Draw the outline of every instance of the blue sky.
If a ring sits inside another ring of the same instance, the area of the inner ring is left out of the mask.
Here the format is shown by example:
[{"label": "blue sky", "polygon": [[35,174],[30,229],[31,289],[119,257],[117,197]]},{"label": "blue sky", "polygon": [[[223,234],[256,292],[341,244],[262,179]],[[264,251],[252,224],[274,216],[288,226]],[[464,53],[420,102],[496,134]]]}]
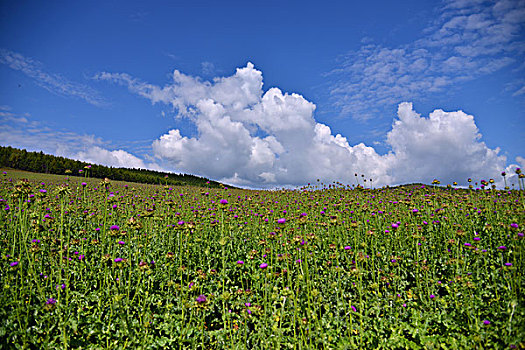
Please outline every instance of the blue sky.
[{"label": "blue sky", "polygon": [[353,183],[355,171],[381,185],[438,179],[464,183],[468,177],[500,179],[499,172],[524,165],[525,51],[525,1],[509,0],[486,1],[476,0],[418,1],[287,1],[248,2],[244,1],[110,1],[76,2],[2,1],[0,7],[0,143],[115,166],[143,167],[196,174],[246,187],[275,187],[285,185],[300,185],[318,179]]}]

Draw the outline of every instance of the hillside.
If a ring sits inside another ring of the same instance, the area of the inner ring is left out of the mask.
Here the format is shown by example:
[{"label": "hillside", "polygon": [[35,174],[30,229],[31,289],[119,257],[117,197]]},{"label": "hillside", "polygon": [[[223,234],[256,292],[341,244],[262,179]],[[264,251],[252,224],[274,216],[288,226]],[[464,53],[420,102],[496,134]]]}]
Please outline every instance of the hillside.
[{"label": "hillside", "polygon": [[62,175],[77,176],[83,177],[87,176],[97,178],[108,178],[112,180],[142,183],[153,184],[160,184],[178,186],[187,185],[205,187],[218,188],[222,186],[219,182],[214,181],[201,177],[193,175],[168,173],[151,170],[108,167],[103,165],[91,164],[76,160],[45,154],[42,152],[31,152],[11,147],[0,146],[0,167],[3,167],[27,171],[39,173]]}]

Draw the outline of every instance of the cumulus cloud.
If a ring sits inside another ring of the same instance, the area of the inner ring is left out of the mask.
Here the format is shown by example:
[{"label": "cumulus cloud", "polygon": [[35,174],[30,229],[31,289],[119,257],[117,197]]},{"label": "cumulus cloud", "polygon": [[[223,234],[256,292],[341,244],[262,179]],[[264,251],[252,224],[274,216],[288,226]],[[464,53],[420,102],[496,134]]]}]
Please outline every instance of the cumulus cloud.
[{"label": "cumulus cloud", "polygon": [[[383,111],[400,101],[427,98],[433,94],[456,88],[460,84],[513,66],[523,75],[524,65],[519,66],[525,59],[525,40],[523,34],[525,27],[525,1],[519,0],[478,1],[474,0],[446,0],[442,4],[435,21],[427,26],[419,40],[396,47],[387,47],[383,45],[370,43],[362,46],[359,50],[341,56],[339,66],[327,75],[332,79],[330,90],[331,99],[341,115],[348,116],[358,120],[364,120],[380,116]],[[523,95],[523,88],[510,92],[513,97]]]},{"label": "cumulus cloud", "polygon": [[143,169],[146,168],[144,161],[137,157],[123,150],[115,150],[111,151],[102,148],[98,146],[92,146],[86,150],[78,152],[74,157],[83,161],[86,162],[105,165],[117,167],[135,168],[139,168]]},{"label": "cumulus cloud", "polygon": [[249,62],[246,67],[238,68],[233,75],[206,81],[174,71],[173,82],[161,88],[122,74],[102,73],[97,76],[101,79],[127,85],[130,90],[148,99],[153,103],[162,103],[170,105],[197,127],[197,136],[184,136],[179,129],[171,129],[152,143],[153,152],[159,161],[177,171],[197,174],[233,184],[255,187],[272,187],[286,185],[301,185],[319,179],[326,182],[339,181],[350,183],[355,181],[354,173],[364,174],[367,179],[372,178],[375,185],[395,184],[420,181],[428,183],[437,178],[444,182],[458,181],[465,184],[467,178],[497,178],[506,165],[506,158],[498,154],[500,149],[489,149],[482,140],[473,117],[461,111],[447,112],[438,109],[425,118],[416,113],[411,103],[401,103],[395,120],[386,140],[392,151],[382,156],[373,148],[361,143],[352,145],[343,135],[333,134],[329,126],[316,121],[314,117],[316,106],[301,95],[285,93],[274,87],[264,91],[262,73]]}]

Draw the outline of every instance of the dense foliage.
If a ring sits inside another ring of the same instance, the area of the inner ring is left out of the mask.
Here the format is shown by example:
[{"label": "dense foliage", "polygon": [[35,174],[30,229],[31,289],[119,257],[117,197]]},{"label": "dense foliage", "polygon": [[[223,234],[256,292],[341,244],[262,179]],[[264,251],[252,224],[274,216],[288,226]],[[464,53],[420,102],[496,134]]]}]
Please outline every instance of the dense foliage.
[{"label": "dense foliage", "polygon": [[258,191],[120,184],[99,180],[71,181],[17,181],[8,172],[1,181],[0,257],[0,344],[45,349],[67,348],[242,348],[279,349],[320,348],[467,349],[525,347],[524,204],[522,191],[470,190],[410,185],[393,189],[308,188],[292,191]]},{"label": "dense foliage", "polygon": [[150,170],[142,169],[116,168],[93,164],[56,156],[44,154],[43,152],[31,152],[10,147],[6,147],[0,146],[0,167],[6,167],[34,172],[52,174],[64,174],[71,171],[71,175],[84,176],[84,172],[88,172],[90,177],[103,178],[109,178],[113,180],[153,184],[186,185],[220,188],[220,183],[193,175],[167,173]]}]

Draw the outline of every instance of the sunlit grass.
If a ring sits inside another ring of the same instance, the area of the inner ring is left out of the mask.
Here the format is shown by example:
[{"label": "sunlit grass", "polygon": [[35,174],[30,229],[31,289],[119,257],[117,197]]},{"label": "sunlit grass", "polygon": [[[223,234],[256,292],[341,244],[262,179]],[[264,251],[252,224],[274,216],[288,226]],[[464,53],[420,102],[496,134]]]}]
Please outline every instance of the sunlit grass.
[{"label": "sunlit grass", "polygon": [[[523,240],[524,206],[522,191],[469,190],[420,186],[370,190],[333,186],[315,191],[311,188],[293,191],[257,191],[126,184],[90,179],[8,173],[1,178],[1,270],[0,347],[59,348],[295,348],[503,348],[524,346],[525,333]],[[23,176],[31,181],[18,181]]]}]

